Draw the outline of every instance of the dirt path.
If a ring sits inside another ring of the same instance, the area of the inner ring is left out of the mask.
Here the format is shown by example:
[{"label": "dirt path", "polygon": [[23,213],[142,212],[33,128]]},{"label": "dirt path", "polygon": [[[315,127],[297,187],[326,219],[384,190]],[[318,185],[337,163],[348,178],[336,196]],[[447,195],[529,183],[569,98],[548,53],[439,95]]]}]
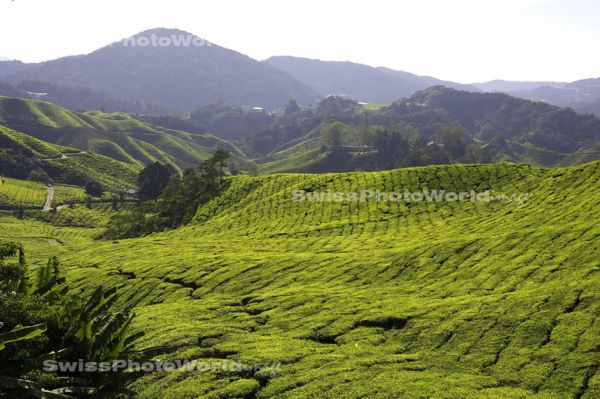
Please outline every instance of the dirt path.
[{"label": "dirt path", "polygon": [[54,195],[54,190],[53,186],[48,186],[47,190],[47,195],[45,204],[43,208],[43,211],[50,211],[52,208],[52,202]]},{"label": "dirt path", "polygon": [[50,157],[42,158],[40,159],[44,161],[57,160],[65,159],[69,156],[75,155],[79,155],[86,154],[86,151],[79,151],[81,152],[65,153],[61,153],[60,156],[56,157]]}]

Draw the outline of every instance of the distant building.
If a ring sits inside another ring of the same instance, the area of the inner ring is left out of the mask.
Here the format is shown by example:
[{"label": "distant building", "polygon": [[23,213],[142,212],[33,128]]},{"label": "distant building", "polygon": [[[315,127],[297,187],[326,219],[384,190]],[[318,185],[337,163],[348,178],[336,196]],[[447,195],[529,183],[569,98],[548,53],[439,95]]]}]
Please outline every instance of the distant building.
[{"label": "distant building", "polygon": [[378,152],[377,148],[373,146],[366,146],[368,145],[360,146],[354,146],[346,145],[334,146],[328,145],[326,148],[329,150],[333,150],[342,152],[351,153],[369,153]]},{"label": "distant building", "polygon": [[436,145],[441,148],[444,148],[445,146],[444,144],[440,144],[435,142],[436,141],[429,141],[427,144],[427,146]]},{"label": "distant building", "polygon": [[38,92],[31,92],[27,91],[26,94],[33,98],[37,98],[37,99],[45,97],[49,94],[48,93]]},{"label": "distant building", "polygon": [[123,193],[128,196],[136,196],[138,192],[137,190],[131,188],[127,188],[123,190]]}]

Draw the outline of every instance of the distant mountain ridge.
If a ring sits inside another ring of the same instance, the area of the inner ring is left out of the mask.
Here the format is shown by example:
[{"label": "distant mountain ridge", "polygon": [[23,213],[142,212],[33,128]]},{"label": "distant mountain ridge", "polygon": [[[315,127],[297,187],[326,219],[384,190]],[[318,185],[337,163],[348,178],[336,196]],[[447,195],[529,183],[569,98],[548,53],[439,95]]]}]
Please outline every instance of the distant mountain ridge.
[{"label": "distant mountain ridge", "polygon": [[377,68],[362,64],[338,61],[326,61],[288,56],[275,56],[262,61],[284,71],[295,78],[325,95],[340,95],[350,97],[359,101],[370,102],[391,102],[410,95],[416,91],[435,85],[440,85],[467,90],[478,91],[475,87],[452,82],[443,81],[430,77],[420,76],[406,72],[398,71],[383,67]]},{"label": "distant mountain ridge", "polygon": [[511,92],[523,90],[531,90],[546,86],[557,88],[561,88],[569,83],[563,82],[539,81],[517,81],[495,80],[479,83],[473,83],[470,85],[476,87],[482,91],[489,92]]},{"label": "distant mountain ridge", "polygon": [[592,78],[575,81],[564,85],[560,87],[555,87],[547,85],[530,90],[525,90],[513,91],[509,93],[516,96],[536,101],[542,101],[561,106],[571,106],[578,103],[585,103],[600,100],[600,78]]}]

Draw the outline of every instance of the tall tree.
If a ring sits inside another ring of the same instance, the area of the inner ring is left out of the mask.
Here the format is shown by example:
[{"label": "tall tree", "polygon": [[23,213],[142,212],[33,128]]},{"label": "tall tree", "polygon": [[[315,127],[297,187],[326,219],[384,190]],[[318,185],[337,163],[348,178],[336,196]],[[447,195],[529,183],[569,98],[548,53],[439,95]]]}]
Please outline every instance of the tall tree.
[{"label": "tall tree", "polygon": [[158,162],[147,165],[138,175],[138,183],[140,188],[139,193],[139,198],[142,200],[146,200],[157,199],[168,185],[171,178],[175,172],[173,168],[162,164]]},{"label": "tall tree", "polygon": [[96,197],[101,197],[103,193],[103,188],[101,184],[95,181],[89,181],[85,186],[85,190],[87,195],[91,196]]},{"label": "tall tree", "polygon": [[332,121],[325,124],[321,129],[321,137],[324,144],[334,147],[342,145],[347,134],[351,129],[351,127],[343,123],[336,121]]}]

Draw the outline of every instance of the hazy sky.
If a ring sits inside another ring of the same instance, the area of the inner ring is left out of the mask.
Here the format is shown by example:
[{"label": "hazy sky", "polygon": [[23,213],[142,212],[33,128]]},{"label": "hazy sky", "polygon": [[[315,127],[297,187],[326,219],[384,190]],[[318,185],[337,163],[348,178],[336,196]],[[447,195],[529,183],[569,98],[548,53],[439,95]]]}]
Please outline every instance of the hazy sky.
[{"label": "hazy sky", "polygon": [[184,29],[210,41],[260,60],[273,55],[291,55],[329,60],[347,60],[375,66],[382,66],[465,83],[495,79],[526,80],[572,80],[600,76],[600,0],[386,0],[305,0],[301,1],[269,0],[160,1],[146,0],[0,0],[0,55],[30,62],[90,52],[109,43],[150,28],[163,27]]}]

